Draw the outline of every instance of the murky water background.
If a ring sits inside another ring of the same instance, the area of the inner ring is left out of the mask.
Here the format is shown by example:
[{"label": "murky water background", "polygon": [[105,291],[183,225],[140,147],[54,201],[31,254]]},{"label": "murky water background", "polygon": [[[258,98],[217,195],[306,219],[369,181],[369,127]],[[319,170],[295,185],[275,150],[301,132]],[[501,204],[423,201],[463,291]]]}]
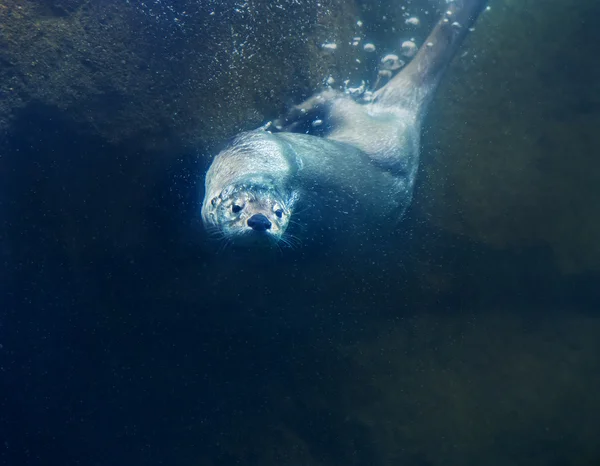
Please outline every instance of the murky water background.
[{"label": "murky water background", "polygon": [[[446,76],[426,123],[421,169],[414,202],[397,233],[366,250],[342,253],[290,251],[262,262],[216,250],[197,221],[201,176],[219,145],[240,130],[258,126],[317,89],[331,76],[340,87],[374,83],[378,60],[411,38],[420,46],[435,19],[435,2],[298,1],[104,2],[0,1],[0,266],[0,463],[10,465],[397,465],[591,465],[599,462],[600,355],[600,214],[597,152],[600,92],[598,5],[594,2],[492,1]],[[321,46],[336,43],[334,52]]]}]

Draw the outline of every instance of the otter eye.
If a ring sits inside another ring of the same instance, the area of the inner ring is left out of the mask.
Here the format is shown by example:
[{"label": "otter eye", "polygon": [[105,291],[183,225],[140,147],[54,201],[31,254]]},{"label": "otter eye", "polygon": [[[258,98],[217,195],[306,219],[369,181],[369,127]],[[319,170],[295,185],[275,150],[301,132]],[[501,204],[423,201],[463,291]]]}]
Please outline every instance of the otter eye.
[{"label": "otter eye", "polygon": [[281,209],[277,209],[276,211],[275,209],[275,214],[278,218],[282,218],[283,214],[283,210]]},{"label": "otter eye", "polygon": [[233,204],[231,208],[232,212],[235,213],[239,213],[242,209],[241,205]]}]

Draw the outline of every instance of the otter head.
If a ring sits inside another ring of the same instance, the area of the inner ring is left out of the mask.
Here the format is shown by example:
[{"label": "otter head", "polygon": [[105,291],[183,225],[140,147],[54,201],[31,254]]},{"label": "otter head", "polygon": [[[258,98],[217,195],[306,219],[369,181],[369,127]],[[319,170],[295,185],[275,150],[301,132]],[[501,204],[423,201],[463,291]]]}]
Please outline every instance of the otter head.
[{"label": "otter head", "polygon": [[289,224],[290,218],[297,196],[293,193],[282,193],[267,184],[239,184],[230,186],[224,189],[217,195],[205,201],[202,211],[202,216],[207,229],[235,242],[272,241],[279,241],[283,236]]}]

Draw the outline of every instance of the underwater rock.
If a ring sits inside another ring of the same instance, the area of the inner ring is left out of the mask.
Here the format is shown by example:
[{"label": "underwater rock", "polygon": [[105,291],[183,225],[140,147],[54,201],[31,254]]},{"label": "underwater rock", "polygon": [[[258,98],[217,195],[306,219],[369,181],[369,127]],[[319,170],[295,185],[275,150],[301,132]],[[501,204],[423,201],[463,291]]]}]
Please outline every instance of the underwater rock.
[{"label": "underwater rock", "polygon": [[317,4],[284,0],[273,2],[249,1],[240,6],[231,0],[209,5],[191,1],[177,2],[147,2],[55,0],[51,2],[28,0],[4,0],[0,5],[0,130],[6,135],[17,113],[27,112],[32,104],[50,109],[67,120],[85,124],[90,135],[114,143],[135,139],[140,144],[159,144],[168,138],[204,148],[218,143],[240,130],[258,126],[270,115],[274,116],[284,108],[291,95],[297,94],[299,99],[318,87],[336,63],[343,63],[344,55],[325,60],[319,44],[353,35],[356,27],[353,3],[340,0],[326,0]]},{"label": "underwater rock", "polygon": [[320,342],[318,353],[308,357],[322,372],[308,383],[303,365],[296,363],[294,373],[283,394],[274,389],[269,390],[270,409],[264,419],[239,414],[233,424],[246,434],[224,435],[221,448],[241,463],[252,457],[260,465],[300,464],[321,465],[410,465],[521,464],[544,466],[566,457],[565,464],[593,464],[599,453],[595,416],[600,410],[600,400],[596,395],[600,385],[597,333],[600,329],[598,319],[580,314],[523,316],[515,311],[458,316],[443,316],[426,313],[404,319],[399,326],[385,322],[367,339],[350,343]]},{"label": "underwater rock", "polygon": [[[347,380],[345,393],[336,407],[350,419],[367,427],[371,438],[376,440],[382,464],[427,464],[431,465],[496,464],[514,464],[545,465],[564,457],[571,459],[573,464],[594,463],[600,450],[593,440],[597,428],[586,413],[599,413],[600,403],[595,394],[600,387],[597,334],[600,329],[598,319],[576,313],[546,314],[525,317],[513,309],[480,315],[448,316],[420,314],[391,329],[383,325],[377,338],[346,347],[342,353],[356,362]],[[372,396],[364,396],[365,386],[372,392]]]},{"label": "underwater rock", "polygon": [[544,3],[543,8],[533,0],[500,2],[482,16],[477,29],[465,44],[468,56],[453,63],[447,79],[441,86],[430,114],[424,144],[422,185],[415,202],[429,222],[445,230],[502,250],[536,247],[550,249],[557,268],[564,273],[600,272],[600,188],[597,149],[600,145],[600,134],[597,130],[600,120],[600,63],[592,58],[597,55],[598,34],[594,19],[600,14],[600,6],[593,0],[578,2],[576,8],[559,0]]}]

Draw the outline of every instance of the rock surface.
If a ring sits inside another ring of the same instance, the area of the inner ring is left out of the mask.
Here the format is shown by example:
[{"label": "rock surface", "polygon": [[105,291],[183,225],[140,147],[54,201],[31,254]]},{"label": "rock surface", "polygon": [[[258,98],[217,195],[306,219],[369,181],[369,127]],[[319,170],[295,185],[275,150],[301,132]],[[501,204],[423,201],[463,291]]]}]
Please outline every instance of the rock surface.
[{"label": "rock surface", "polygon": [[597,60],[599,37],[595,19],[600,13],[600,5],[594,1],[577,2],[577,6],[558,0],[544,2],[508,0],[504,2],[492,2],[492,10],[485,13],[467,45],[468,56],[455,61],[439,92],[429,121],[430,129],[425,137],[426,151],[423,166],[425,174],[419,200],[427,219],[443,229],[504,250],[543,246],[551,251],[556,267],[565,273],[599,273],[600,267],[600,190],[597,149],[600,145],[600,66]]},{"label": "rock surface", "polygon": [[175,7],[156,1],[142,3],[110,0],[101,2],[79,1],[3,0],[0,4],[0,96],[0,130],[8,131],[16,113],[34,104],[45,106],[77,123],[84,122],[90,135],[115,143],[133,139],[152,144],[170,136],[191,145],[209,146],[230,136],[241,129],[261,125],[266,115],[282,109],[290,95],[317,88],[335,62],[324,58],[319,44],[353,34],[347,30],[356,27],[352,4],[338,0],[325,0],[319,4],[282,0],[275,2],[250,1],[243,4],[227,0],[212,5],[189,1],[178,2]]}]

